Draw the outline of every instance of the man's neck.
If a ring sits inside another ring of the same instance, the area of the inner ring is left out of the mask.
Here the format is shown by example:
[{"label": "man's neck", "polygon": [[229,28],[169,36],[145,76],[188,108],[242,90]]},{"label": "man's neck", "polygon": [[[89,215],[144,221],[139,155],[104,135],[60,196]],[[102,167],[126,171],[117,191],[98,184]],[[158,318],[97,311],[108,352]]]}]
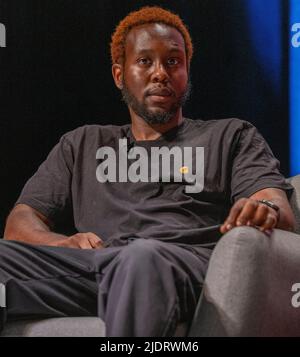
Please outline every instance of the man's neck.
[{"label": "man's neck", "polygon": [[166,123],[162,124],[148,124],[145,120],[141,118],[136,115],[131,113],[131,122],[132,120],[131,127],[132,133],[135,139],[135,140],[139,141],[154,140],[158,139],[163,133],[181,124],[183,120],[181,109],[177,114]]}]

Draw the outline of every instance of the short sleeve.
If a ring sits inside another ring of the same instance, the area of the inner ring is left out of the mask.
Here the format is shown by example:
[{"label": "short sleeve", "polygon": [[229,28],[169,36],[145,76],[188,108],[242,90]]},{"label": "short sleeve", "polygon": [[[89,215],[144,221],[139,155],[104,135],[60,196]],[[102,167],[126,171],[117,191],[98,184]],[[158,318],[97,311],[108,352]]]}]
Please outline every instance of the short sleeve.
[{"label": "short sleeve", "polygon": [[72,148],[71,145],[65,137],[63,136],[57,145],[53,148],[44,162],[39,167],[37,171],[26,183],[16,203],[17,204],[26,204],[37,210],[50,219],[54,219],[56,215],[62,212],[69,203],[71,199],[71,188],[73,160]]},{"label": "short sleeve", "polygon": [[279,162],[274,156],[270,148],[262,136],[254,126],[248,122],[242,122],[243,126],[241,130],[238,134],[238,138],[236,146],[233,153],[233,159],[231,183],[231,199],[233,202],[242,197],[248,197],[260,190],[267,188],[278,188],[284,190],[289,197],[293,189],[291,185],[287,183],[280,171],[280,166]]}]

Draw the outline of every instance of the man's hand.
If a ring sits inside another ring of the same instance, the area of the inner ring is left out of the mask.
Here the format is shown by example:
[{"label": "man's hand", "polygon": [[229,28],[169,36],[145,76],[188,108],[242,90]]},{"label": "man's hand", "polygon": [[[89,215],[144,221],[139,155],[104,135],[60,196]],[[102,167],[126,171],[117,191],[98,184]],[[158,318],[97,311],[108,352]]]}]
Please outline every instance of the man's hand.
[{"label": "man's hand", "polygon": [[249,198],[241,198],[233,205],[228,216],[223,224],[220,229],[221,233],[225,233],[237,226],[253,226],[264,232],[275,228],[278,222],[278,214],[275,209],[271,208],[255,199]]},{"label": "man's hand", "polygon": [[67,239],[61,239],[63,240],[57,242],[56,246],[75,248],[84,249],[99,249],[104,248],[103,245],[103,241],[96,234],[89,232],[87,233],[78,233],[66,238]]}]

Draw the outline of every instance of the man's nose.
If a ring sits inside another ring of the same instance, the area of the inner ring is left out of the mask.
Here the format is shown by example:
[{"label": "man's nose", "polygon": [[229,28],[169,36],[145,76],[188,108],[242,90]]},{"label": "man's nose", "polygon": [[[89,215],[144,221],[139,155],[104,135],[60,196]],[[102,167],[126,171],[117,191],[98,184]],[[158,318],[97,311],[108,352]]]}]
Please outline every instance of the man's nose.
[{"label": "man's nose", "polygon": [[164,65],[162,63],[159,63],[155,64],[152,76],[152,81],[155,82],[166,82],[169,80],[169,76]]}]

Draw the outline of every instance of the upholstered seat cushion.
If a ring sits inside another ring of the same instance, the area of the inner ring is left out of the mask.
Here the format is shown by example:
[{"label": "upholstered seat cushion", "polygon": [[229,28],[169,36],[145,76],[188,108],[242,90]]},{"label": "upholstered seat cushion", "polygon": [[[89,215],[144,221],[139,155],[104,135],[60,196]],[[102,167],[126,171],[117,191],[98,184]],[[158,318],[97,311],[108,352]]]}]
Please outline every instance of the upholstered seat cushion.
[{"label": "upholstered seat cushion", "polygon": [[39,320],[27,320],[23,321],[9,322],[5,325],[5,329],[2,331],[1,336],[7,336],[38,337],[101,337],[105,336],[105,324],[100,318],[94,317],[73,317],[71,318],[51,318]]}]

